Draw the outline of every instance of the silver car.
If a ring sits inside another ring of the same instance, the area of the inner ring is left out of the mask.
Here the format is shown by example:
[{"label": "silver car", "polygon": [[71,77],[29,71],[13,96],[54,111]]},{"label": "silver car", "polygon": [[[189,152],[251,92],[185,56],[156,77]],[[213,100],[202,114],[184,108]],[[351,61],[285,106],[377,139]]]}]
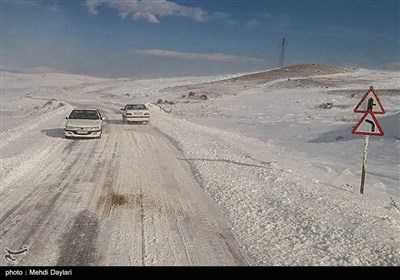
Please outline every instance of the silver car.
[{"label": "silver car", "polygon": [[101,115],[98,109],[79,108],[75,108],[66,119],[67,119],[65,130],[65,138],[100,138],[102,133],[102,128],[104,119]]},{"label": "silver car", "polygon": [[123,108],[121,108],[122,112],[122,115],[123,123],[126,124],[130,122],[143,122],[147,124],[150,120],[150,115],[149,110],[146,106],[145,104],[128,104]]}]

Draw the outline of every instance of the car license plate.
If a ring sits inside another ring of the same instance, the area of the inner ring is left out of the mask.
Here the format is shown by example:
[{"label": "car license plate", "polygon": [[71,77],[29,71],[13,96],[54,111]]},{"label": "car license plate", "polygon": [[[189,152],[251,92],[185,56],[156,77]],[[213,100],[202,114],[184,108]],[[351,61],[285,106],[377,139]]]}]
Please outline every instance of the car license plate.
[{"label": "car license plate", "polygon": [[89,132],[83,131],[77,131],[77,134],[87,134]]},{"label": "car license plate", "polygon": [[134,115],[141,115],[143,113],[138,112],[135,112]]}]

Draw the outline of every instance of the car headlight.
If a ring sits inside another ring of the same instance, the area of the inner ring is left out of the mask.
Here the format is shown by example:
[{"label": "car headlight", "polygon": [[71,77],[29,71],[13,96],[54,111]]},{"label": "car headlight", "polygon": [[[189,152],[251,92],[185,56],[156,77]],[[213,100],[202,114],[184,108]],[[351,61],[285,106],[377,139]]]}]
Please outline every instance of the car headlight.
[{"label": "car headlight", "polygon": [[76,130],[76,127],[72,126],[66,126],[66,129],[69,130]]}]

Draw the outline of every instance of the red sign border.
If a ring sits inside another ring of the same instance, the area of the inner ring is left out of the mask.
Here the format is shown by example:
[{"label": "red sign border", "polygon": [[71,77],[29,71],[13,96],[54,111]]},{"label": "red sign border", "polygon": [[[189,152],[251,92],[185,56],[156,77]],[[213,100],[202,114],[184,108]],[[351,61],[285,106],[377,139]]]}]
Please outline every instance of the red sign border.
[{"label": "red sign border", "polygon": [[[363,116],[361,118],[358,123],[354,126],[352,130],[352,134],[362,135],[377,136],[384,136],[384,132],[373,112],[371,110],[367,110]],[[371,116],[373,120],[380,132],[379,133],[367,132],[358,132],[356,131],[363,121],[364,121],[368,114],[371,114]]]},{"label": "red sign border", "polygon": [[382,112],[375,112],[371,111],[375,114],[385,114],[385,110],[379,98],[375,92],[375,91],[372,86],[371,86],[369,90],[367,90],[367,91],[359,102],[354,109],[354,112],[357,113],[364,113],[370,111],[368,110],[359,110],[359,108],[364,100],[365,100],[369,93],[372,92],[376,99],[379,105],[382,110]]}]

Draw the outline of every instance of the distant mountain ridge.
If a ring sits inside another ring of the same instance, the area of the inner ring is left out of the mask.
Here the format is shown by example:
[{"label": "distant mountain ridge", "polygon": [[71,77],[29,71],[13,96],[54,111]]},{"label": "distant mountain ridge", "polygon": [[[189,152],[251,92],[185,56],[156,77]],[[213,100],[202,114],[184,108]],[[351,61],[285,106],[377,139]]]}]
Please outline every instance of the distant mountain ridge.
[{"label": "distant mountain ridge", "polygon": [[5,71],[13,73],[29,74],[33,74],[52,73],[63,73],[68,74],[68,72],[66,72],[54,69],[46,66],[42,66],[30,68],[12,67],[13,66],[3,65],[4,64],[0,65],[0,69],[1,71]]},{"label": "distant mountain ridge", "polygon": [[315,75],[325,75],[351,72],[356,70],[357,68],[350,66],[346,66],[326,64],[297,64],[291,66],[259,72],[257,73],[248,74],[238,77],[227,79],[224,81],[235,82],[246,82],[251,83],[260,84],[271,81],[284,78],[301,77],[305,77]]}]

